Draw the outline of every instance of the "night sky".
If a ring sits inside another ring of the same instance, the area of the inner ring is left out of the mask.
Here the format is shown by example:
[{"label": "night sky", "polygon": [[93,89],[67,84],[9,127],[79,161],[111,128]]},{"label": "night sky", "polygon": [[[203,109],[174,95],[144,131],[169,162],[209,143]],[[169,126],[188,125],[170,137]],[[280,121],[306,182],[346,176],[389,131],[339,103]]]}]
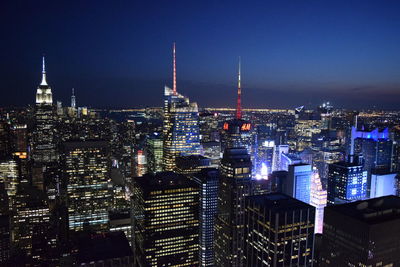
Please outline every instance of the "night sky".
[{"label": "night sky", "polygon": [[121,1],[82,0],[78,1],[14,1],[0,2],[1,37],[0,42],[1,106],[9,105],[20,106],[34,103],[35,93],[41,78],[41,55],[46,54],[48,82],[52,88],[54,100],[59,100],[69,106],[71,87],[75,88],[78,106],[101,107],[129,107],[162,106],[163,85],[172,85],[172,43],[176,41],[177,53],[178,91],[196,101],[200,107],[234,107],[235,102],[238,56],[242,57],[242,102],[244,107],[271,108],[291,108],[305,104],[311,108],[325,100],[331,101],[335,107],[399,109],[400,97],[400,1],[310,1],[306,0],[280,1]]}]

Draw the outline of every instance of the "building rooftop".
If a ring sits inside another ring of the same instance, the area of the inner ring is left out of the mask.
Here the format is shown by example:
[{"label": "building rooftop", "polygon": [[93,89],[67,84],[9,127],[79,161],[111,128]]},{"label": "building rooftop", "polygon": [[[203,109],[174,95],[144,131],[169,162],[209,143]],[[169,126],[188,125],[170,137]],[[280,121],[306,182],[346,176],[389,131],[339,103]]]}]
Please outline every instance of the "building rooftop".
[{"label": "building rooftop", "polygon": [[77,259],[79,263],[87,263],[116,258],[129,257],[133,256],[133,252],[125,235],[123,232],[117,231],[119,232],[111,232],[99,234],[90,233],[90,234],[83,233],[78,237],[77,242],[78,248]]},{"label": "building rooftop", "polygon": [[345,215],[366,223],[371,224],[382,223],[382,222],[400,219],[400,197],[395,196],[391,195],[392,196],[387,196],[343,204],[330,206],[326,207],[327,210],[331,210]]},{"label": "building rooftop", "polygon": [[157,190],[174,189],[178,188],[197,187],[196,183],[185,176],[174,172],[161,172],[154,174],[146,174],[143,176],[134,178],[135,183],[145,192],[149,192]]},{"label": "building rooftop", "polygon": [[277,210],[282,209],[286,210],[290,209],[294,209],[313,208],[312,206],[308,204],[296,199],[284,194],[280,193],[273,193],[269,194],[252,196],[246,198],[246,201],[252,202],[258,205],[265,207],[270,210]]}]

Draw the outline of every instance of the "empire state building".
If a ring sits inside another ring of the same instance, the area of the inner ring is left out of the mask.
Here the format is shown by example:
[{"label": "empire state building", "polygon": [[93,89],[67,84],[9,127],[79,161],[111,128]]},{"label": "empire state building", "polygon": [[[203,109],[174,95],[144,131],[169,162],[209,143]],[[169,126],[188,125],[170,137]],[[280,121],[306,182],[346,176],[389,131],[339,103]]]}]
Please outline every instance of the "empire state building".
[{"label": "empire state building", "polygon": [[55,129],[54,124],[55,120],[51,87],[47,84],[46,77],[45,63],[45,59],[43,56],[42,76],[42,80],[36,92],[35,122],[35,126],[33,135],[32,146],[32,156],[36,163],[47,163],[56,161],[57,157],[54,133]]}]

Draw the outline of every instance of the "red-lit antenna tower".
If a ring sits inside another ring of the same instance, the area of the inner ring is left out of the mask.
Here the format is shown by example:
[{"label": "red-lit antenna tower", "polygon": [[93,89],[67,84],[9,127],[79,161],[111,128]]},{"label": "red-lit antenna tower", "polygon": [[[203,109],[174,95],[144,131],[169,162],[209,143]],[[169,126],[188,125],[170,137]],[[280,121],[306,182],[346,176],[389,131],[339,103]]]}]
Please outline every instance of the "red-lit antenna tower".
[{"label": "red-lit antenna tower", "polygon": [[239,62],[238,79],[238,95],[237,100],[236,115],[236,119],[241,119],[242,117],[241,97],[241,65],[240,56],[239,58]]}]

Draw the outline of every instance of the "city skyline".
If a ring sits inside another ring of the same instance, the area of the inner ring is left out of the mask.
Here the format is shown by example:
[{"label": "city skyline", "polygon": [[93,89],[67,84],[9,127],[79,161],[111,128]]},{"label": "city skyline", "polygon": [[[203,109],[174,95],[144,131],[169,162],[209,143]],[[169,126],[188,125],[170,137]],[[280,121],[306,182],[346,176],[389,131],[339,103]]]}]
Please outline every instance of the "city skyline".
[{"label": "city skyline", "polygon": [[[121,108],[153,106],[162,106],[160,98],[164,85],[172,86],[172,71],[171,48],[173,41],[177,42],[177,88],[181,93],[197,102],[200,107],[235,107],[237,58],[242,57],[243,108],[292,108],[302,105],[312,108],[324,101],[331,101],[335,107],[359,108],[397,109],[400,80],[396,71],[400,66],[399,52],[396,44],[400,44],[400,38],[396,36],[399,19],[396,15],[400,5],[396,3],[384,5],[365,1],[361,2],[352,1],[342,7],[339,3],[319,4],[303,4],[288,2],[284,5],[273,3],[255,3],[251,5],[214,3],[170,6],[162,3],[155,5],[141,3],[121,4],[107,4],[73,3],[65,5],[43,1],[24,5],[20,3],[3,3],[4,18],[16,22],[6,30],[7,41],[0,45],[5,53],[1,71],[4,75],[2,89],[9,93],[2,98],[1,106],[24,106],[33,102],[35,85],[40,83],[40,58],[45,52],[47,62],[48,82],[53,88],[54,100],[61,100],[64,105],[69,105],[72,87],[80,105],[96,107]],[[116,13],[121,14],[117,19],[112,16]],[[178,14],[171,17],[171,10]]]}]

